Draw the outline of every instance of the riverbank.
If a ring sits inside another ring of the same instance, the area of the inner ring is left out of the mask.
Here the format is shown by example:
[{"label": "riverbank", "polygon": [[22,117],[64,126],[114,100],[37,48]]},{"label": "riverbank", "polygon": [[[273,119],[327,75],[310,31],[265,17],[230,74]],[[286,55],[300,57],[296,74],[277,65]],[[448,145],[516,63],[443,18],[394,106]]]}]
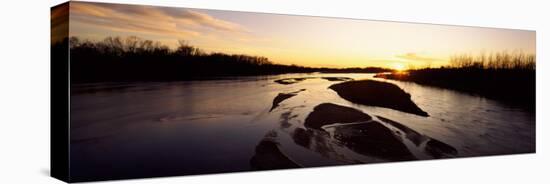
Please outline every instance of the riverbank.
[{"label": "riverbank", "polygon": [[502,69],[498,70],[486,69],[467,69],[440,68],[436,69],[428,69],[412,70],[405,72],[384,73],[378,74],[375,77],[394,80],[414,82],[419,84],[432,86],[455,90],[496,100],[518,107],[526,109],[531,112],[535,112],[536,80],[535,70],[524,70]]}]

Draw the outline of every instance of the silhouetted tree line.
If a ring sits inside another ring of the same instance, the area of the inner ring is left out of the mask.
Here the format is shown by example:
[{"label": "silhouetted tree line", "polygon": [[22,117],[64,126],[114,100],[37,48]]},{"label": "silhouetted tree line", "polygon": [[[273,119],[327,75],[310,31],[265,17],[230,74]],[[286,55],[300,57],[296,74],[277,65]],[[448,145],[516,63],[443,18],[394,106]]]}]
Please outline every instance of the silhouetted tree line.
[{"label": "silhouetted tree line", "polygon": [[535,70],[536,66],[534,54],[526,54],[522,52],[509,53],[505,51],[503,52],[492,53],[486,54],[487,53],[482,53],[476,56],[468,54],[463,54],[452,56],[450,60],[450,65],[447,67],[453,68],[480,69],[503,70]]},{"label": "silhouetted tree line", "polygon": [[107,37],[103,41],[95,42],[72,37],[68,40],[70,47],[71,73],[71,79],[73,83],[92,82],[137,81],[161,81],[182,80],[213,79],[225,76],[267,75],[289,73],[332,72],[365,72],[372,73],[392,70],[372,67],[368,68],[351,68],[343,69],[317,68],[289,65],[275,64],[265,57],[235,54],[213,53],[208,53],[183,41],[179,41],[179,45],[174,49],[155,41],[141,39],[134,36],[124,38],[118,37]]},{"label": "silhouetted tree line", "polygon": [[521,106],[533,111],[535,110],[536,83],[536,66],[535,55],[525,54],[520,52],[511,54],[503,52],[488,55],[482,54],[475,56],[463,54],[451,57],[450,64],[439,68],[429,68],[408,70],[406,74],[402,74],[396,73],[388,75],[379,75],[380,77],[415,82],[421,84],[434,86],[457,90],[498,100],[514,105]]}]

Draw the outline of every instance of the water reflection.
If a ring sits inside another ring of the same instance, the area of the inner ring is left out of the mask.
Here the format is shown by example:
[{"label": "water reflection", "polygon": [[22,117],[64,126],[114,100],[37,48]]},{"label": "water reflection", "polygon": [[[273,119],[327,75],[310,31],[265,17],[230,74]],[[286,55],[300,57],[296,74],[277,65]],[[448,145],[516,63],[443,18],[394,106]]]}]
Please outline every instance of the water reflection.
[{"label": "water reflection", "polygon": [[[71,103],[71,172],[74,177],[85,179],[102,177],[120,178],[213,173],[275,168],[306,167],[393,161],[533,152],[535,148],[535,115],[487,99],[438,88],[433,88],[410,83],[373,79],[394,83],[411,94],[412,101],[428,113],[431,117],[423,117],[386,108],[367,106],[353,103],[341,98],[329,86],[340,82],[337,77],[348,77],[356,80],[373,77],[367,74],[290,74],[274,76],[202,81],[155,83],[93,84],[72,86]],[[284,85],[274,82],[278,79],[308,77],[298,83]],[[329,104],[330,112],[315,113],[315,108],[322,104]],[[313,117],[329,115],[340,112],[349,114],[336,119]],[[295,95],[281,100],[273,100],[281,93]],[[307,123],[308,116],[314,123]],[[336,77],[327,79],[322,77]]]}]

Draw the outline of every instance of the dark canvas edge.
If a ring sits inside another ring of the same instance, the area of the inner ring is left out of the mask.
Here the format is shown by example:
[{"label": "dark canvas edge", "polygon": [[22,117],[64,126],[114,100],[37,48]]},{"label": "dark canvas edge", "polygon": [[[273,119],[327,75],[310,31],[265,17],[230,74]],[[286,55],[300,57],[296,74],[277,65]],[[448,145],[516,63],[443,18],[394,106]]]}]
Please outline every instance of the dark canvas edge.
[{"label": "dark canvas edge", "polygon": [[[50,134],[50,175],[55,178],[66,182],[70,182],[70,170],[69,135],[69,128],[70,118],[69,105],[70,101],[69,86],[69,46],[68,42],[69,32],[68,27],[62,29],[62,35],[53,32],[55,24],[51,16],[51,36],[60,36],[64,38],[61,42],[54,43],[55,41],[51,38],[50,53],[51,51],[50,70]],[[62,8],[69,9],[69,1],[50,8],[52,17],[56,8]],[[68,26],[69,15],[70,14],[63,15],[63,19]],[[55,46],[54,44],[59,44]]]}]

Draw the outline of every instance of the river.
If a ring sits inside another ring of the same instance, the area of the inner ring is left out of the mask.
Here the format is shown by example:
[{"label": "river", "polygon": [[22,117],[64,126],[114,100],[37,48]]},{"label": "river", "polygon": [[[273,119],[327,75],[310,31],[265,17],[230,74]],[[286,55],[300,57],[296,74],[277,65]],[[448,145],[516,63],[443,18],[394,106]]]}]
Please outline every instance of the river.
[{"label": "river", "polygon": [[[330,136],[318,136],[314,130],[309,132],[306,146],[302,137],[295,133],[305,129],[303,122],[318,104],[327,103],[354,108],[374,117],[383,117],[404,125],[424,137],[438,140],[456,149],[456,157],[465,157],[535,152],[535,114],[493,100],[450,90],[404,82],[373,78],[373,74],[293,74],[198,81],[130,83],[102,83],[73,85],[71,91],[71,124],[70,128],[71,174],[73,178],[115,179],[122,178],[213,173],[254,170],[252,158],[259,153],[258,146],[261,141],[268,139],[276,142],[281,152],[300,166],[307,167],[385,162],[385,158],[362,154],[340,142],[332,140]],[[273,82],[278,79],[300,77],[324,77],[329,76],[386,81],[397,85],[410,94],[413,102],[431,116],[425,117],[386,108],[359,105],[346,100],[327,87],[343,81],[331,81],[320,78],[313,78],[293,84],[285,85]],[[417,159],[432,159],[432,156],[422,151],[422,146],[413,144],[406,135],[402,141]],[[272,110],[272,103],[278,93],[299,92],[294,96],[283,101]]]}]

